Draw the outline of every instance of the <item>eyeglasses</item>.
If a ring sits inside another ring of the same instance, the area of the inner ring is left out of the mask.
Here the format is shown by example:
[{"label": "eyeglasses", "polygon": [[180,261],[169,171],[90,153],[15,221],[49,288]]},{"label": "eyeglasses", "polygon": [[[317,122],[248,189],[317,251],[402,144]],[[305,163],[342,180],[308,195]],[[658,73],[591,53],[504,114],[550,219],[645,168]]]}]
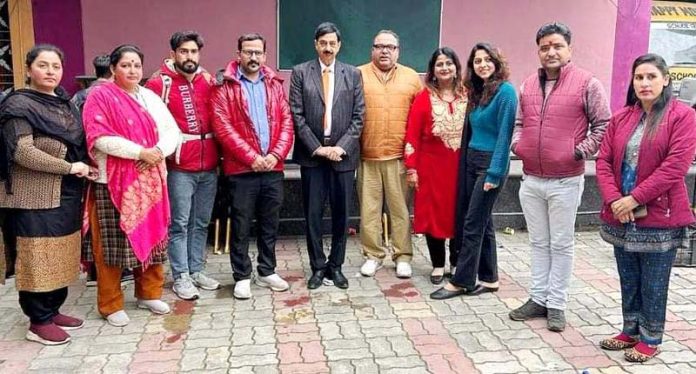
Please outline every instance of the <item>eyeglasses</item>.
[{"label": "eyeglasses", "polygon": [[332,48],[336,48],[339,42],[333,41],[328,42],[324,40],[319,40],[321,41],[317,41],[317,43],[320,47],[324,48],[328,46],[331,46]]},{"label": "eyeglasses", "polygon": [[376,50],[381,50],[379,51],[386,50],[390,52],[394,52],[399,47],[396,45],[388,45],[378,44],[374,44],[372,47]]},{"label": "eyeglasses", "polygon": [[261,57],[265,52],[264,51],[254,50],[242,50],[241,52],[244,56],[249,57],[257,56]]}]

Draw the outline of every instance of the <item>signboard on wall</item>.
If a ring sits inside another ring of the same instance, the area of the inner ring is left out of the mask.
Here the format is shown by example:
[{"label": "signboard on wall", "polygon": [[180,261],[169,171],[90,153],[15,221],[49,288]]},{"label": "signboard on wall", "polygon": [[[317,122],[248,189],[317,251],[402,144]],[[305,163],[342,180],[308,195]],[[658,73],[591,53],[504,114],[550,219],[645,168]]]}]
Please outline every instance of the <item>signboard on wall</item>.
[{"label": "signboard on wall", "polygon": [[661,55],[670,67],[670,75],[673,82],[674,89],[678,91],[681,81],[685,78],[696,78],[696,3],[676,1],[653,1],[652,6],[649,51]]}]

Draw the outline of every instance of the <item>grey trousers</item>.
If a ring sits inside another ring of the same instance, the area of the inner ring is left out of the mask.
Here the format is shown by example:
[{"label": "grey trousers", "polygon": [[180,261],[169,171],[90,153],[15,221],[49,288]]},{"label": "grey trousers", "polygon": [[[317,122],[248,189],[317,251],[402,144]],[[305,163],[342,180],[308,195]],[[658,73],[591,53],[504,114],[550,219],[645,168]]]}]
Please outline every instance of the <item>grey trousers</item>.
[{"label": "grey trousers", "polygon": [[530,295],[532,300],[538,304],[550,308],[565,310],[567,304],[569,283],[572,274],[574,253],[574,237],[576,213],[581,201],[584,185],[584,175],[564,178],[543,178],[532,176],[524,176],[519,192],[519,197],[527,225],[531,250],[531,284]]}]

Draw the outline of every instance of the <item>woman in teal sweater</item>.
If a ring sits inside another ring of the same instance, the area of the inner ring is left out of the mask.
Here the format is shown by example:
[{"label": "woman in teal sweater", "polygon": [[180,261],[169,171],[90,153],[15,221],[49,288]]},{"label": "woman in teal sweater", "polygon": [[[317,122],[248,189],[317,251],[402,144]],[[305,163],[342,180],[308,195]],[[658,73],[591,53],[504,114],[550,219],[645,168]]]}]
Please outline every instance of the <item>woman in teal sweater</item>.
[{"label": "woman in teal sweater", "polygon": [[494,292],[498,290],[498,282],[496,240],[491,216],[493,207],[508,172],[509,162],[509,149],[517,106],[517,97],[513,86],[508,82],[509,70],[505,59],[500,50],[487,43],[477,43],[472,50],[466,66],[466,78],[465,83],[469,97],[469,106],[468,125],[463,133],[461,158],[459,166],[455,248],[459,248],[459,255],[455,270],[449,283],[431,294],[432,299],[445,299],[461,295],[476,295],[487,292]]}]

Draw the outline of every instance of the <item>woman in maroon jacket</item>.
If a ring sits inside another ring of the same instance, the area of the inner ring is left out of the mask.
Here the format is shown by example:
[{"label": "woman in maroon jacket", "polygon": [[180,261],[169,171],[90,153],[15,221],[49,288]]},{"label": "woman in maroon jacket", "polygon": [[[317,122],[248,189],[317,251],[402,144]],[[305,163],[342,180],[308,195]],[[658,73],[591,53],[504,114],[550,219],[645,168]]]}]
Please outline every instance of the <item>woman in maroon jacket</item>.
[{"label": "woman in maroon jacket", "polygon": [[632,83],[629,88],[626,106],[613,115],[605,135],[596,164],[598,185],[603,199],[601,218],[605,223],[600,230],[602,238],[613,245],[621,284],[623,323],[623,330],[619,335],[600,341],[601,348],[612,350],[626,349],[625,359],[634,362],[644,362],[658,354],[664,330],[667,297],[671,267],[677,250],[684,238],[686,226],[695,221],[691,211],[684,178],[693,159],[696,146],[696,117],[694,110],[672,98],[672,88],[666,63],[662,57],[654,54],[647,54],[635,59],[632,70]]}]

